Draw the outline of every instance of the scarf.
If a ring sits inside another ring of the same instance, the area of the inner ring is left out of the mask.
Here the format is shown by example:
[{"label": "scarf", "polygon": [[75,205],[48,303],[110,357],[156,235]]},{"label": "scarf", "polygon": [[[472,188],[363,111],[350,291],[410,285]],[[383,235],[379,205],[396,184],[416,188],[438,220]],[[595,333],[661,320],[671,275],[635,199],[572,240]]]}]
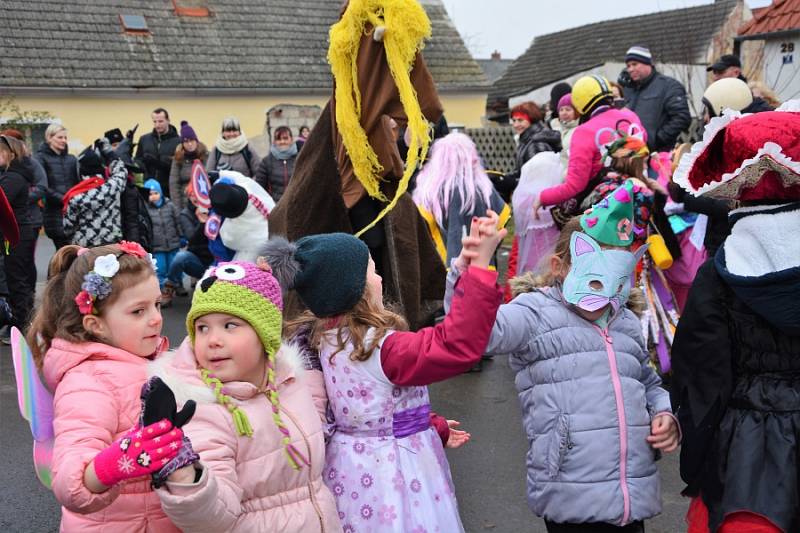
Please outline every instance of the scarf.
[{"label": "scarf", "polygon": [[70,200],[73,198],[97,188],[101,186],[105,183],[105,179],[104,179],[98,175],[85,178],[85,179],[74,186],[64,194],[63,201],[62,213],[66,214]]},{"label": "scarf", "polygon": [[224,139],[221,135],[216,142],[216,147],[222,154],[231,155],[241,152],[248,144],[248,140],[245,134],[241,133],[238,137],[231,139]]},{"label": "scarf", "polygon": [[270,153],[271,153],[273,157],[279,160],[287,160],[297,155],[298,151],[296,144],[292,143],[290,147],[284,150],[279,149],[273,144],[270,149]]}]

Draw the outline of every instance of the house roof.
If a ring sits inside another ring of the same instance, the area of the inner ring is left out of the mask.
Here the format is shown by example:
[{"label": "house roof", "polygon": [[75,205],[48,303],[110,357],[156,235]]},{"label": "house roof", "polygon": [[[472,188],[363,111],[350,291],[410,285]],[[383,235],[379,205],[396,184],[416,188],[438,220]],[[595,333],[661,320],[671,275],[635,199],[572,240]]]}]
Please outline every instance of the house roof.
[{"label": "house roof", "polygon": [[[328,91],[333,84],[326,58],[329,26],[338,20],[340,2],[335,0],[208,0],[200,3],[211,11],[208,17],[178,16],[174,4],[193,6],[199,4],[196,0],[3,0],[0,21],[3,30],[0,34],[0,87],[43,89],[175,90],[265,92]],[[487,90],[488,83],[457,32],[440,0],[422,0],[432,22],[433,36],[423,53],[440,90]],[[150,33],[145,35],[123,31],[120,15],[143,15]]]},{"label": "house roof", "polygon": [[489,82],[489,83],[493,83],[503,75],[514,61],[513,59],[500,59],[492,58],[490,59],[476,59],[476,61],[480,66]]},{"label": "house roof", "polygon": [[795,30],[796,31],[800,30],[800,0],[776,0],[774,4],[753,11],[753,18],[742,27],[739,32],[739,37],[748,37],[752,38],[762,35]]},{"label": "house roof", "polygon": [[527,51],[515,61],[504,75],[494,83],[489,95],[489,105],[503,103],[508,98],[563,79],[573,74],[587,70],[610,61],[623,62],[626,51],[630,46],[638,44],[649,47],[656,63],[674,63],[705,64],[707,50],[713,36],[738,4],[738,0],[718,0],[711,4],[604,21],[545,35],[535,37]]}]

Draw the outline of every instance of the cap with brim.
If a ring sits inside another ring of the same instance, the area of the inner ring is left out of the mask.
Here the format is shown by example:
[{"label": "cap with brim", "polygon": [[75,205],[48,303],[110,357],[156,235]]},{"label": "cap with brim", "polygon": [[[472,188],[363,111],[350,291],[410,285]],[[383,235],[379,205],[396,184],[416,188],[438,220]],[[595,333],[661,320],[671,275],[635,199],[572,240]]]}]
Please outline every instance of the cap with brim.
[{"label": "cap with brim", "polygon": [[712,71],[717,72],[721,72],[731,67],[737,67],[741,68],[741,62],[737,56],[731,55],[724,55],[718,60],[706,69],[708,73]]}]

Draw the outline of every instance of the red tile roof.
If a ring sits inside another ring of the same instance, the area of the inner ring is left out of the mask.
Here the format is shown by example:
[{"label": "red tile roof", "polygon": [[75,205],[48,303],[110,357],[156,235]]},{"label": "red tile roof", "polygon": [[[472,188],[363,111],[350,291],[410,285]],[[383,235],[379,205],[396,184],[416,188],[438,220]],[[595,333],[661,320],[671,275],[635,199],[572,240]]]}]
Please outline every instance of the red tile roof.
[{"label": "red tile roof", "polygon": [[739,33],[740,37],[760,35],[793,30],[800,30],[800,0],[776,0],[773,4],[767,7],[753,10],[753,18],[740,29]]}]

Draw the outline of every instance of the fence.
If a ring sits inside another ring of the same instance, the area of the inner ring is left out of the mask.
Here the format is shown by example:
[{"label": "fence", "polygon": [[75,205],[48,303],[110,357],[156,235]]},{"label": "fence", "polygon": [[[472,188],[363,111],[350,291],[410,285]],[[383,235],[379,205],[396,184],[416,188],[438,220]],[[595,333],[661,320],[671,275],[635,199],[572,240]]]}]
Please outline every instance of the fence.
[{"label": "fence", "polygon": [[514,171],[515,162],[516,144],[513,135],[513,130],[509,127],[495,127],[491,128],[468,128],[464,132],[472,138],[487,170],[505,174]]}]

